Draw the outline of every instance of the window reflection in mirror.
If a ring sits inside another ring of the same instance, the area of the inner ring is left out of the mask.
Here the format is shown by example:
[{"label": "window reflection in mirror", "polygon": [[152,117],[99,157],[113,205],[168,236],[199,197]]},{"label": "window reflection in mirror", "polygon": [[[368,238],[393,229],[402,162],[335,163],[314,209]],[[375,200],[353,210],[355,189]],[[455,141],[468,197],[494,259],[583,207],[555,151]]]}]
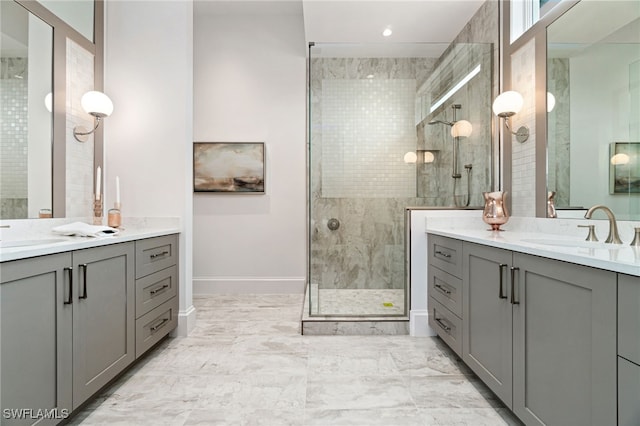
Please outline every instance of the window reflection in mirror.
[{"label": "window reflection in mirror", "polygon": [[44,103],[52,91],[52,28],[13,1],[0,1],[1,28],[0,71],[0,91],[2,98],[0,105],[0,219],[37,218],[41,210],[46,211],[52,209],[52,169],[51,165],[52,123],[51,103]]},{"label": "window reflection in mirror", "polygon": [[[624,165],[611,164],[610,151],[621,143],[640,143],[640,3],[627,1],[581,1],[547,28],[547,81],[548,101],[555,100],[554,108],[548,103],[547,135],[548,139],[547,189],[556,192],[556,207],[560,209],[587,208],[595,204],[605,204],[611,208],[619,219],[640,220],[640,159],[633,155]],[[625,191],[613,184],[615,180],[627,182]],[[615,173],[625,170],[622,178]]]},{"label": "window reflection in mirror", "polygon": [[94,0],[39,0],[39,2],[90,41],[94,42]]}]

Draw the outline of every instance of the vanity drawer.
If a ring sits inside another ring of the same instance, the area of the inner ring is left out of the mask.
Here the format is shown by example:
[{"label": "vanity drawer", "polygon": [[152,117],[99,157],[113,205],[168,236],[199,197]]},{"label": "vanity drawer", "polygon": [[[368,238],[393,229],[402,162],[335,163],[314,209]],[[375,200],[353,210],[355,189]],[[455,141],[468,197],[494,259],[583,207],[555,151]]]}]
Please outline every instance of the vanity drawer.
[{"label": "vanity drawer", "polygon": [[430,234],[428,236],[428,263],[456,277],[460,278],[462,275],[462,241]]},{"label": "vanity drawer", "polygon": [[640,277],[618,274],[618,354],[635,363],[640,364]]},{"label": "vanity drawer", "polygon": [[136,281],[136,319],[177,295],[178,282],[177,271],[177,266],[175,265],[137,280]]},{"label": "vanity drawer", "polygon": [[439,336],[458,356],[462,356],[462,322],[463,321],[432,297],[429,297],[429,323],[431,327]]},{"label": "vanity drawer", "polygon": [[178,309],[178,298],[175,297],[152,310],[143,316],[136,320],[136,358],[137,358],[159,341],[171,331],[177,327]]},{"label": "vanity drawer", "polygon": [[177,264],[178,256],[178,242],[177,235],[164,236],[140,240],[136,242],[136,278],[140,278],[171,266]]},{"label": "vanity drawer", "polygon": [[435,267],[430,267],[428,271],[429,275],[429,283],[428,294],[459,317],[462,317],[462,280]]}]

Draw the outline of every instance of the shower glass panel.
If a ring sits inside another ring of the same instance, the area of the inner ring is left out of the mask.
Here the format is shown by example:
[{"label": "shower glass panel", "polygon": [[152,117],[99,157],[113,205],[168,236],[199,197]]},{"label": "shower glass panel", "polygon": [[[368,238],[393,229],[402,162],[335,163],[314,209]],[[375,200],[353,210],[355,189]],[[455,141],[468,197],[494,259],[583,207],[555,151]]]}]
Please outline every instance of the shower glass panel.
[{"label": "shower glass panel", "polygon": [[[404,317],[408,315],[408,297],[406,273],[405,212],[407,207],[458,207],[482,205],[482,192],[491,189],[492,168],[491,117],[493,48],[490,43],[368,45],[317,43],[310,47],[309,64],[309,144],[308,162],[309,202],[309,316]],[[471,136],[454,138],[451,133],[454,121],[468,120],[473,129]]]}]

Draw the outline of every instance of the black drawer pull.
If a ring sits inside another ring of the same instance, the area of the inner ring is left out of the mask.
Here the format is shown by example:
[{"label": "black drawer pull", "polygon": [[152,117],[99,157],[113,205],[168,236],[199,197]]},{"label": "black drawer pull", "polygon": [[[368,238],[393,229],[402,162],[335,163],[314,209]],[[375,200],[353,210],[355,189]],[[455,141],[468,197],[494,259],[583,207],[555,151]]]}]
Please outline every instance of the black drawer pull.
[{"label": "black drawer pull", "polygon": [[451,254],[443,252],[439,250],[437,250],[436,249],[435,254],[440,255],[446,258],[451,258]]},{"label": "black drawer pull", "polygon": [[152,290],[150,291],[150,295],[153,296],[160,292],[161,292],[167,288],[171,287],[170,286],[169,284],[165,284],[160,287]]},{"label": "black drawer pull", "polygon": [[434,287],[439,290],[443,292],[448,295],[451,295],[452,293],[452,292],[441,285],[436,283],[435,285],[434,283]]},{"label": "black drawer pull", "polygon": [[507,299],[507,295],[503,295],[503,268],[507,267],[507,265],[505,264],[499,264],[499,299]]},{"label": "black drawer pull", "polygon": [[169,254],[169,251],[165,251],[167,250],[163,251],[163,252],[150,255],[150,259],[155,259],[159,257],[162,257]]},{"label": "black drawer pull", "polygon": [[167,323],[170,321],[169,318],[163,318],[160,322],[155,325],[150,327],[150,330],[151,334],[155,333]]},{"label": "black drawer pull", "polygon": [[520,302],[515,299],[515,272],[519,270],[519,268],[517,267],[511,267],[511,301],[510,299],[511,304],[516,305],[520,303]]},{"label": "black drawer pull", "polygon": [[449,335],[452,329],[451,327],[445,324],[441,318],[435,318],[435,322]]},{"label": "black drawer pull", "polygon": [[78,297],[80,298],[78,299],[87,299],[88,294],[87,291],[87,264],[80,264],[79,266],[83,271],[82,275],[83,277],[83,295]]},{"label": "black drawer pull", "polygon": [[71,267],[65,267],[64,270],[69,272],[68,273],[69,282],[68,295],[68,299],[62,303],[66,304],[72,304],[73,300],[72,296],[73,294],[73,268]]}]

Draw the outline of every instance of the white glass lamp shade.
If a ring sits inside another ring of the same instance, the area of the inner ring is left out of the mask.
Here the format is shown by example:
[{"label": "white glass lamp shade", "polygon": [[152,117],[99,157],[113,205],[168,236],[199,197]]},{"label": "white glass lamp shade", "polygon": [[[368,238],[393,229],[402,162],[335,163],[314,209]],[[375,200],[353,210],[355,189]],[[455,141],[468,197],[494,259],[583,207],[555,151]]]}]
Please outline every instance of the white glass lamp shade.
[{"label": "white glass lamp shade", "polygon": [[435,157],[433,153],[429,151],[425,151],[424,154],[424,163],[430,163],[434,162]]},{"label": "white glass lamp shade", "polygon": [[495,114],[500,117],[509,117],[518,113],[522,109],[524,101],[522,96],[520,93],[513,91],[506,91],[498,96],[494,101],[492,107]]},{"label": "white glass lamp shade", "polygon": [[52,112],[52,93],[50,92],[45,96],[44,101],[44,103],[46,108],[48,112]]},{"label": "white glass lamp shade", "polygon": [[99,118],[111,116],[113,110],[113,104],[109,97],[102,92],[94,91],[89,91],[82,96],[81,101],[82,108],[89,114]]},{"label": "white glass lamp shade", "polygon": [[408,164],[417,162],[417,156],[416,152],[410,151],[411,152],[407,152],[404,156],[404,162]]},{"label": "white glass lamp shade", "polygon": [[629,155],[622,153],[621,153],[614,155],[611,159],[611,164],[614,165],[625,165],[629,163],[630,159]]},{"label": "white glass lamp shade", "polygon": [[472,132],[472,126],[470,122],[466,120],[460,120],[455,122],[451,129],[451,135],[454,137],[469,137]]},{"label": "white glass lamp shade", "polygon": [[555,96],[552,93],[548,92],[547,93],[547,112],[551,112],[554,109],[556,102]]}]

